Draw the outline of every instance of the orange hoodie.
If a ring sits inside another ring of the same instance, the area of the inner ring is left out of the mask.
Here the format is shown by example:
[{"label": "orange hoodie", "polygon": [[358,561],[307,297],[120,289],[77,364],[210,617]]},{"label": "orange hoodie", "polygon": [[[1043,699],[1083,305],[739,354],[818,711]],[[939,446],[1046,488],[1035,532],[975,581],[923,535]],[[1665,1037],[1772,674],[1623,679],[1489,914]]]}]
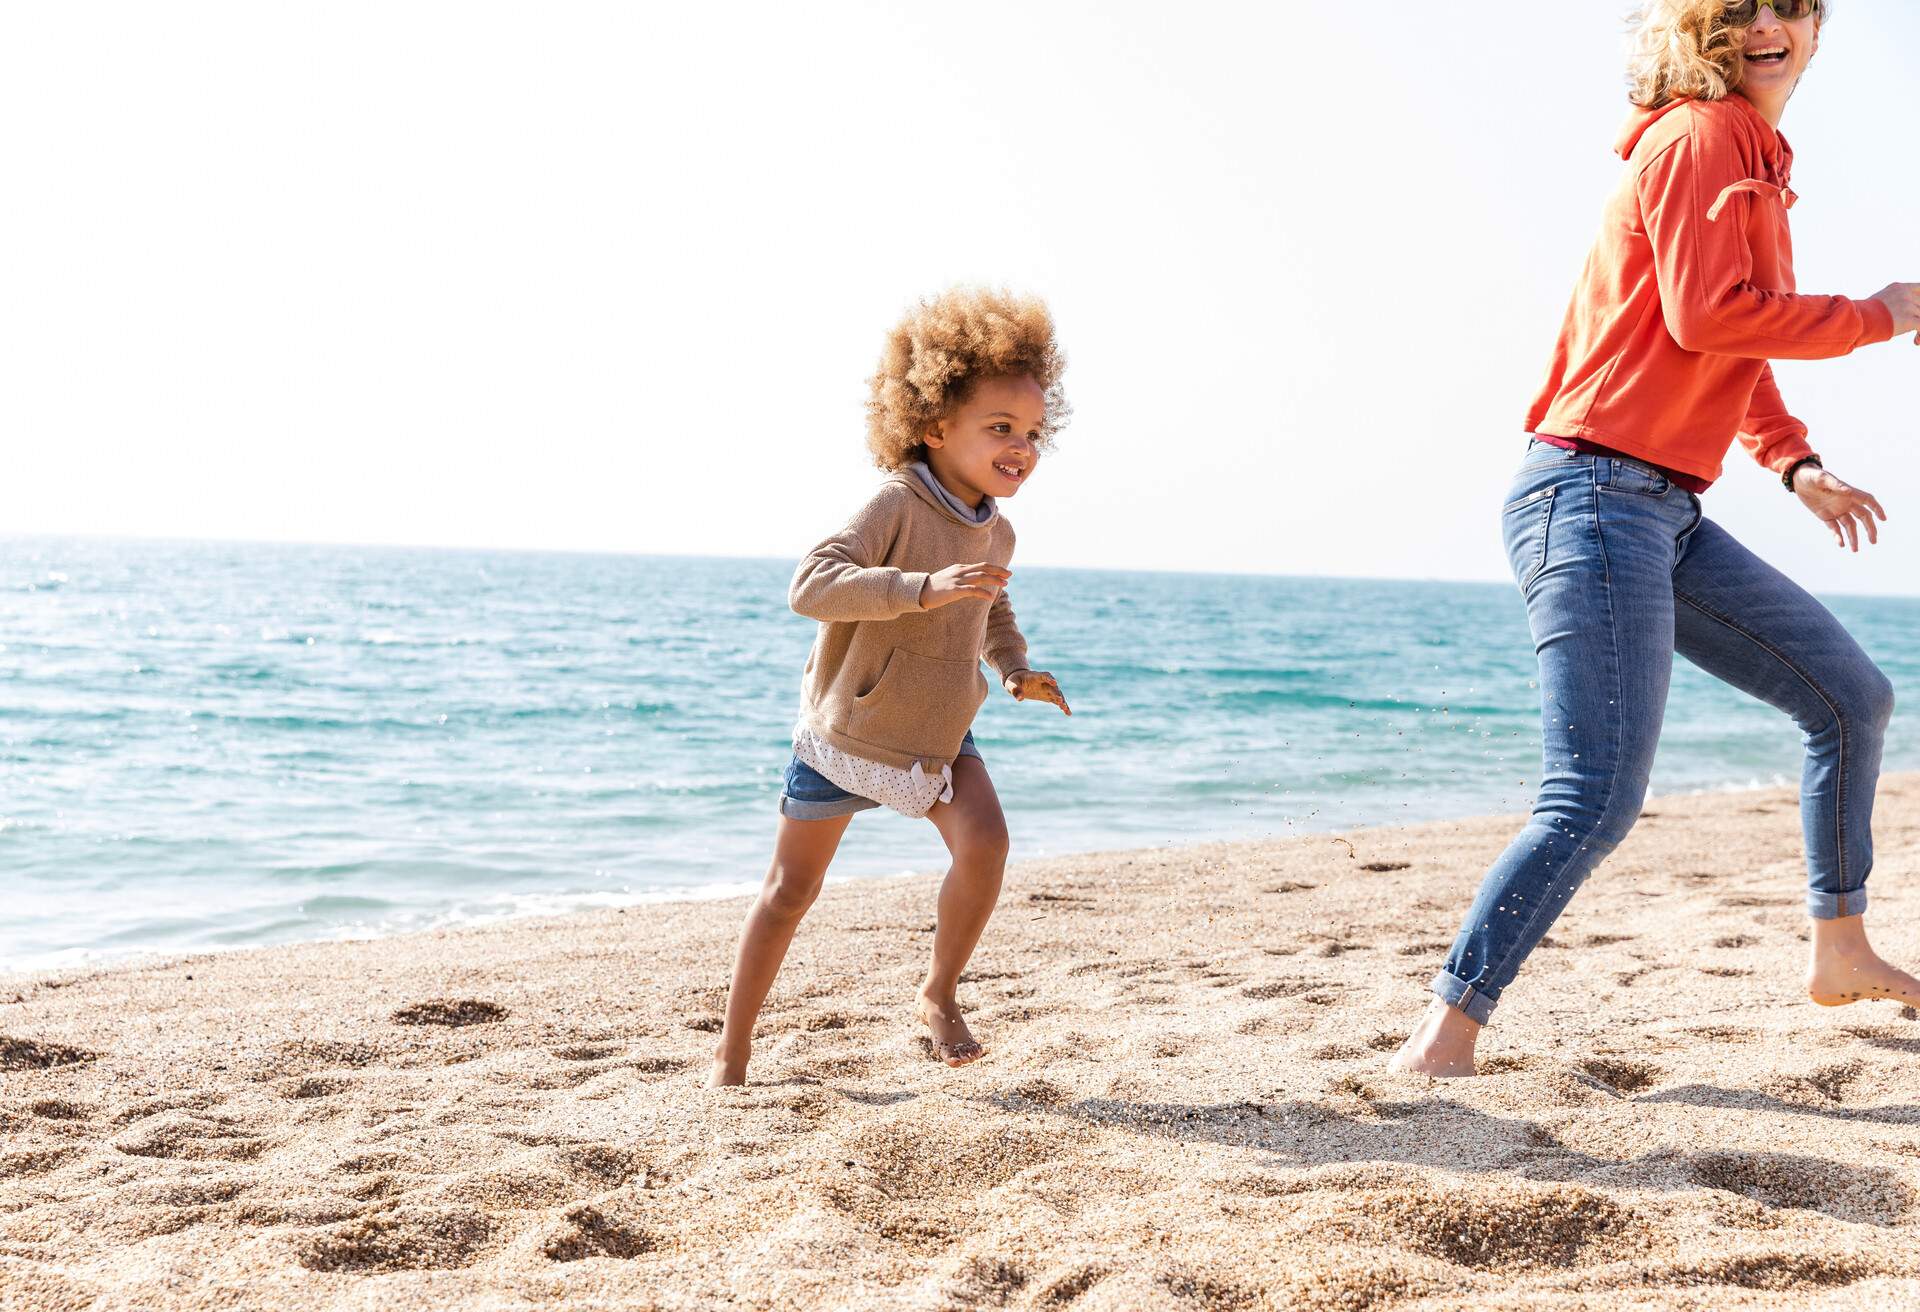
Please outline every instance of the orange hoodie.
[{"label": "orange hoodie", "polygon": [[1787,143],[1745,98],[1736,94],[1719,101],[1684,100],[1633,115],[1616,148],[1630,168],[1606,209],[1601,233],[1577,285],[1544,388],[1528,413],[1528,432],[1594,442],[1669,469],[1712,481],[1736,436],[1760,464],[1779,473],[1809,453],[1805,426],[1788,412],[1773,378],[1769,358],[1833,358],[1893,336],[1892,312],[1878,301],[1796,294],[1787,212],[1797,199],[1789,187],[1792,153]]}]

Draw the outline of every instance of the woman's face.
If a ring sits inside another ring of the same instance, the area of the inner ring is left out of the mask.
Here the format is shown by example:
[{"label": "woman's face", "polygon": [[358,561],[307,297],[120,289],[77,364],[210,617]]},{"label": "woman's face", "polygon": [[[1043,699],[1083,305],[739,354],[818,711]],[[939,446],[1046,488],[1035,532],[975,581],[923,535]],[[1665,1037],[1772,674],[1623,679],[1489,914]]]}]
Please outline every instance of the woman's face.
[{"label": "woman's face", "polygon": [[[1789,21],[1782,19],[1772,4],[1762,4],[1753,23],[1741,31],[1743,76],[1740,90],[1757,103],[1782,107],[1810,62],[1819,42],[1818,6],[1809,5],[1805,16]],[[1791,13],[1798,5],[1784,2],[1782,7]]]}]

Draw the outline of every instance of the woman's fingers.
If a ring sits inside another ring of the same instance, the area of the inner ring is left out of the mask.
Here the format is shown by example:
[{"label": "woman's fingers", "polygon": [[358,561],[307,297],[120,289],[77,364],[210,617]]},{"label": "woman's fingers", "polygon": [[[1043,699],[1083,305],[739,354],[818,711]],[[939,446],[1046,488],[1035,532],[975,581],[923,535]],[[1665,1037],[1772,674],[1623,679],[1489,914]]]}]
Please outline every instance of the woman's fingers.
[{"label": "woman's fingers", "polygon": [[1877,526],[1874,518],[1870,511],[1863,505],[1856,505],[1851,512],[1853,517],[1865,530],[1869,544],[1877,545]]},{"label": "woman's fingers", "polygon": [[1865,505],[1869,507],[1878,518],[1884,522],[1887,518],[1886,513],[1872,493],[1860,492],[1858,494]]},{"label": "woman's fingers", "polygon": [[1855,553],[1859,550],[1857,527],[1851,515],[1842,515],[1837,521],[1843,531],[1844,537],[1843,545]]}]

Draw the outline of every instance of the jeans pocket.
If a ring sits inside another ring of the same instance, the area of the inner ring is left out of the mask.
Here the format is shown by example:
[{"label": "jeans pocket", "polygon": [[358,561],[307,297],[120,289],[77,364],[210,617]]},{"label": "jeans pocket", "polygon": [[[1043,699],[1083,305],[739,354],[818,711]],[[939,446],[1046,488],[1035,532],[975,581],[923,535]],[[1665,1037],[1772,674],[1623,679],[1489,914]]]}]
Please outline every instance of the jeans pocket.
[{"label": "jeans pocket", "polygon": [[1598,483],[1604,490],[1621,493],[1658,497],[1666,494],[1672,486],[1668,479],[1647,466],[1615,458],[1609,458],[1609,467],[1606,478]]},{"label": "jeans pocket", "polygon": [[1503,509],[1502,517],[1504,540],[1516,581],[1523,592],[1538,574],[1546,562],[1552,513],[1556,498],[1556,486],[1547,486],[1509,503]]}]

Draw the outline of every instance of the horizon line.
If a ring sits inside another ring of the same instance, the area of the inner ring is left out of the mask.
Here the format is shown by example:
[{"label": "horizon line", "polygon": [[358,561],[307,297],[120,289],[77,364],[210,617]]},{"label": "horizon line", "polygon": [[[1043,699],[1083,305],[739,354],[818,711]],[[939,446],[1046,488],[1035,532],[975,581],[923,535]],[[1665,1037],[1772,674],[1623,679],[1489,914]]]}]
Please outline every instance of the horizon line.
[{"label": "horizon line", "polygon": [[[705,553],[666,553],[638,549],[511,546],[399,541],[275,539],[126,534],[24,532],[0,531],[0,542],[83,542],[277,548],[322,548],[432,552],[455,554],[547,555],[675,561],[734,561],[746,563],[786,564],[787,557],[757,554]],[[1035,563],[1022,566],[1024,570],[1218,578],[1279,579],[1362,583],[1443,584],[1459,586],[1511,586],[1511,580],[1436,576],[1366,575],[1193,568],[1180,569]],[[1900,601],[1920,599],[1920,592],[1908,594],[1831,590],[1825,595]]]}]

